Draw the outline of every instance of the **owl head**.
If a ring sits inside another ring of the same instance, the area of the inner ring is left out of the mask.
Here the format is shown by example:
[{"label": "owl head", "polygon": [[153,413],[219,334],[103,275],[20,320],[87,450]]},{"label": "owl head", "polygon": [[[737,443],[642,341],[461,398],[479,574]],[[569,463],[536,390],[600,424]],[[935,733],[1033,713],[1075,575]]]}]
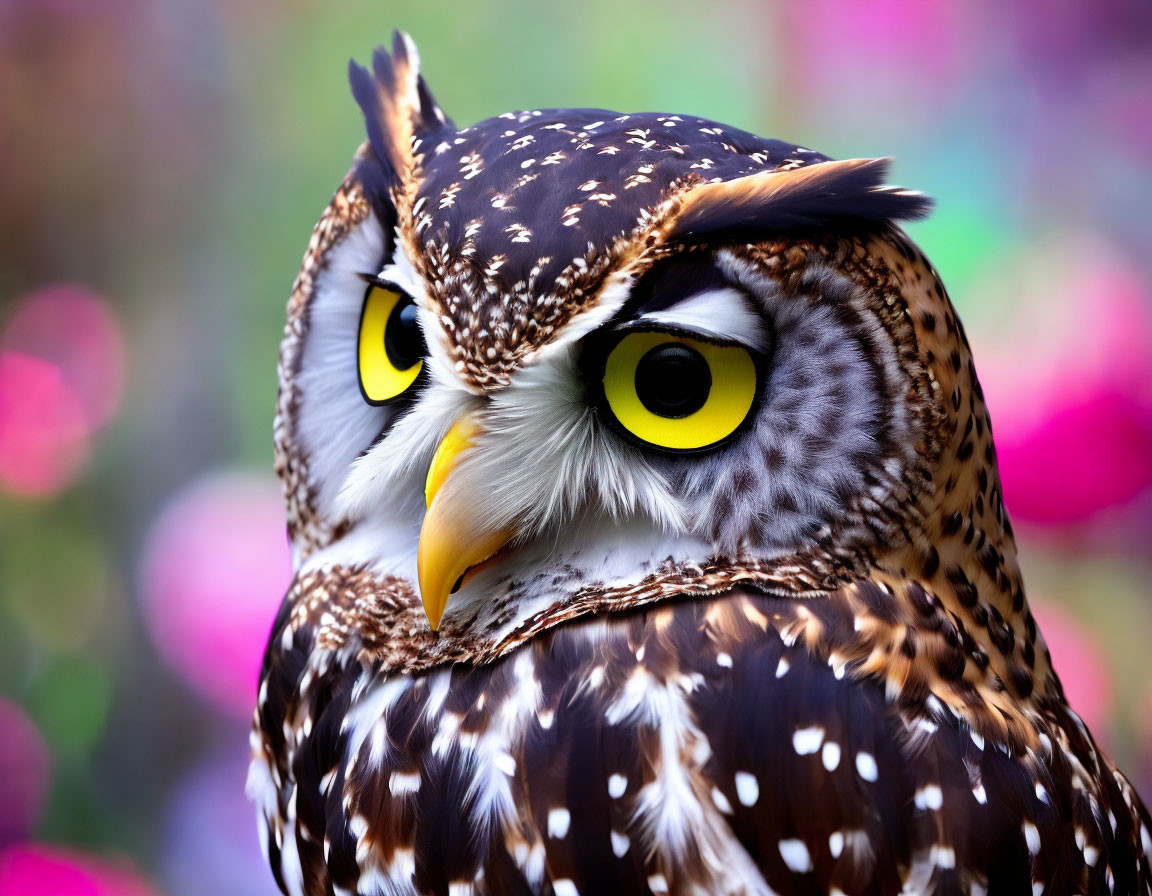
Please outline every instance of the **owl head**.
[{"label": "owl head", "polygon": [[296,563],[301,572],[341,566],[370,577],[377,607],[389,606],[405,637],[473,638],[504,644],[553,620],[654,599],[665,593],[713,593],[740,581],[766,589],[825,589],[881,556],[930,564],[925,536],[979,493],[1003,524],[990,438],[958,322],[933,269],[893,222],[924,215],[930,204],[919,194],[885,185],[884,159],[834,161],[810,149],[688,116],[568,109],[515,112],[459,129],[443,114],[420,75],[413,43],[398,33],[391,54],[377,50],[371,72],[352,63],[350,81],[369,136],[314,235],[289,305],[276,429],[278,468],[285,482]]}]

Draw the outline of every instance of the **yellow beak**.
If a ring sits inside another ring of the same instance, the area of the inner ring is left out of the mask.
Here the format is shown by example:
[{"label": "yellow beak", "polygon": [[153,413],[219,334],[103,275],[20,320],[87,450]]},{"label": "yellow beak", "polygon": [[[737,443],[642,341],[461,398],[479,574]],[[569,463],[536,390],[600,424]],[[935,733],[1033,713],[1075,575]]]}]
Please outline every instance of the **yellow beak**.
[{"label": "yellow beak", "polygon": [[427,508],[421,530],[417,556],[419,584],[422,600],[431,628],[436,631],[449,598],[469,571],[494,555],[510,540],[513,534],[509,531],[485,528],[479,521],[473,521],[471,509],[453,505],[452,492],[444,493],[442,489],[463,452],[469,449],[479,428],[472,416],[465,416],[456,422],[442,440],[433,457],[426,480],[426,496]]}]

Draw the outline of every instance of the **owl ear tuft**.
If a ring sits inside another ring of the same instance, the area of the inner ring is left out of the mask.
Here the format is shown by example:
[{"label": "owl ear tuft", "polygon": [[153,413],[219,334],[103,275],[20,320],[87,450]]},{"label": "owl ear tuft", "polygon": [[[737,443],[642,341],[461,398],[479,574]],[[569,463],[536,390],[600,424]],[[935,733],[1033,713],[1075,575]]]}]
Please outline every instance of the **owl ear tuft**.
[{"label": "owl ear tuft", "polygon": [[878,221],[923,218],[930,212],[932,201],[920,193],[884,184],[891,159],[880,158],[820,162],[794,169],[763,172],[726,181],[705,183],[687,190],[670,228],[668,238],[688,241],[710,237],[722,232],[737,232],[745,236],[823,225],[837,221]]},{"label": "owl ear tuft", "polygon": [[419,56],[415,44],[407,34],[398,30],[393,33],[393,44],[391,56],[381,45],[373,54],[373,72],[349,60],[349,79],[353,95],[364,114],[368,136],[372,149],[395,183],[404,182],[413,166],[413,140],[453,126],[433,97],[419,71]]}]

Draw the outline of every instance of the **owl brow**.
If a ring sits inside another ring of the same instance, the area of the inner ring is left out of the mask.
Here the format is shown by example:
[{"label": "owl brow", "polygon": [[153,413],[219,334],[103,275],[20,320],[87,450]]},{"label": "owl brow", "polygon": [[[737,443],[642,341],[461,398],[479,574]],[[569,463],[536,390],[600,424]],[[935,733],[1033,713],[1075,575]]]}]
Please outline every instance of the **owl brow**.
[{"label": "owl brow", "polygon": [[710,257],[706,260],[696,257],[676,258],[660,264],[643,275],[632,288],[630,296],[605,326],[616,326],[650,313],[668,308],[704,292],[721,289],[727,285],[721,273]]},{"label": "owl brow", "polygon": [[673,260],[644,276],[635,286],[630,297],[613,317],[599,329],[604,332],[649,324],[686,331],[721,342],[734,342],[755,350],[765,350],[770,338],[764,321],[742,291],[727,282],[713,261],[695,257]]},{"label": "owl brow", "polygon": [[762,351],[767,349],[770,342],[769,330],[762,317],[748,300],[744,292],[732,286],[724,286],[691,294],[673,305],[643,313],[634,319],[637,324],[649,323],[687,331],[722,342],[737,343],[754,350]]}]

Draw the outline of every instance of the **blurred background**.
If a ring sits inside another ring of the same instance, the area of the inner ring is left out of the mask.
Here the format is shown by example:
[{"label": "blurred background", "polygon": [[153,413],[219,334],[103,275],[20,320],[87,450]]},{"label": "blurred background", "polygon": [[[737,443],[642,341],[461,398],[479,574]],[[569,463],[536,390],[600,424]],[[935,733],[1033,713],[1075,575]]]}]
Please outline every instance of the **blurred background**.
[{"label": "blurred background", "polygon": [[1152,209],[1152,5],[1143,0],[929,3],[918,0],[728,0],[703,6],[683,0],[460,3],[450,10],[416,0],[323,4],[315,0],[0,0],[0,895],[272,894],[243,792],[248,721],[263,640],[290,574],[270,434],[283,307],[311,229],[362,139],[361,118],[346,86],[345,67],[401,26],[416,37],[433,91],[459,124],[517,108],[576,105],[698,114],[843,157],[894,154],[896,181],[937,197],[936,216],[909,229],[938,266],[967,325],[996,428],[1006,499],[1017,527],[1028,590],[1073,704],[1146,796],[1152,797]]}]

